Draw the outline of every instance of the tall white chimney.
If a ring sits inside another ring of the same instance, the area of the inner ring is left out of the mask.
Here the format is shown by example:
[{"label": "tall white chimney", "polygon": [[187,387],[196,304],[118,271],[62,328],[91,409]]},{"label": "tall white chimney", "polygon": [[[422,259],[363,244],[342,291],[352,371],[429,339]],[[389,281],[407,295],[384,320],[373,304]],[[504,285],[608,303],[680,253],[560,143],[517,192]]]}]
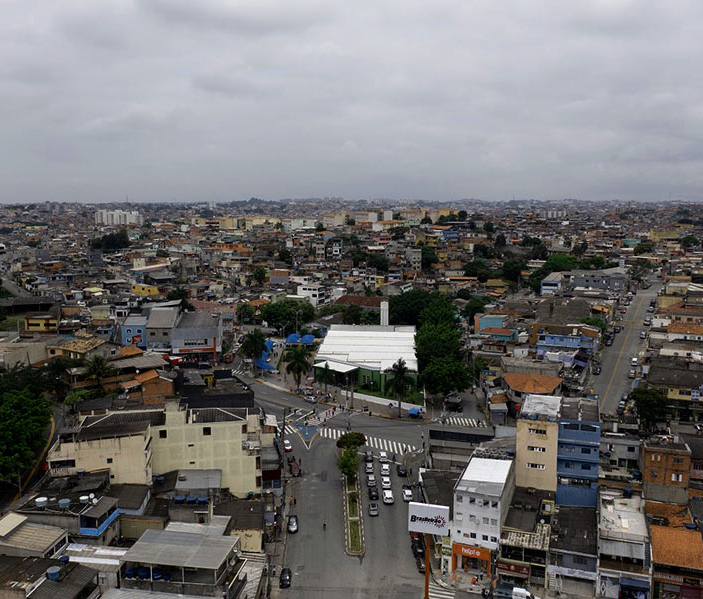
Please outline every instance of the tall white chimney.
[{"label": "tall white chimney", "polygon": [[383,300],[380,305],[380,324],[383,326],[389,326],[389,304],[388,300]]}]

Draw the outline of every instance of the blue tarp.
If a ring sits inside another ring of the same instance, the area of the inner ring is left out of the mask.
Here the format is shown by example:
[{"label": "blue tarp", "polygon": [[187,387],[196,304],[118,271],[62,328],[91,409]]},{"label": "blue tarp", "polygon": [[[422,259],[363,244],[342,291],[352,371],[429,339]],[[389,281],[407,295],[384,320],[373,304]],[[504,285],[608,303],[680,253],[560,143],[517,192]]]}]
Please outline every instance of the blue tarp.
[{"label": "blue tarp", "polygon": [[296,344],[300,342],[300,335],[299,335],[295,333],[289,335],[286,339],[286,344]]},{"label": "blue tarp", "polygon": [[270,340],[266,340],[265,344],[266,348],[262,354],[261,358],[256,360],[256,366],[263,370],[275,370],[275,367],[270,365],[267,361],[267,359],[272,350],[274,346],[274,342]]},{"label": "blue tarp", "polygon": [[420,413],[420,409],[418,408],[411,408],[408,410],[408,414],[411,415],[417,415]]},{"label": "blue tarp", "polygon": [[312,345],[314,342],[315,337],[311,334],[306,334],[300,339],[300,343],[304,345]]}]

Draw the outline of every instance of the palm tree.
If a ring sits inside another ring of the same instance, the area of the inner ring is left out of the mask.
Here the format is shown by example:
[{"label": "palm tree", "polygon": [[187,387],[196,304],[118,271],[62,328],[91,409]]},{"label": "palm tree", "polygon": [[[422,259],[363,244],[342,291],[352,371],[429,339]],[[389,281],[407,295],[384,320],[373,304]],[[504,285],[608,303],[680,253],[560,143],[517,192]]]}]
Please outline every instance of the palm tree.
[{"label": "palm tree", "polygon": [[300,388],[301,378],[310,370],[310,361],[311,351],[306,345],[298,344],[287,349],[285,354],[286,366],[286,372],[293,375],[295,379],[297,387]]},{"label": "palm tree", "polygon": [[414,383],[413,377],[409,376],[409,371],[403,358],[399,358],[397,362],[393,364],[391,368],[387,371],[390,375],[385,384],[390,387],[394,394],[398,395],[398,415],[401,419],[401,409],[402,401],[406,394],[408,387]]},{"label": "palm tree", "polygon": [[110,365],[107,359],[100,355],[96,355],[86,361],[85,366],[85,372],[89,378],[95,378],[101,390],[103,390],[103,379],[108,378],[117,374],[117,369]]},{"label": "palm tree", "polygon": [[262,331],[257,328],[245,336],[242,342],[240,352],[247,358],[252,360],[252,372],[254,371],[256,360],[260,359],[266,349],[266,340]]},{"label": "palm tree", "polygon": [[328,391],[328,383],[333,380],[332,370],[331,372],[328,361],[326,361],[323,370],[319,371],[319,375],[320,380],[324,383],[325,395],[327,395]]}]

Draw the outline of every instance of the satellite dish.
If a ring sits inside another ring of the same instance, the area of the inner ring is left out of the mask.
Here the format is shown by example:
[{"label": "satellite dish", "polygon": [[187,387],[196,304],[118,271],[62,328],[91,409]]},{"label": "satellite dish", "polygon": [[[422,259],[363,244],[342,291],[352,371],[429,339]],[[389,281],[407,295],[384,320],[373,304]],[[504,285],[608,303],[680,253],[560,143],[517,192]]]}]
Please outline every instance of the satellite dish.
[{"label": "satellite dish", "polygon": [[89,497],[91,500],[95,498],[95,494],[94,493],[90,493]]},{"label": "satellite dish", "polygon": [[93,504],[96,505],[97,505],[99,501],[97,500],[99,499],[93,498],[92,501]]}]

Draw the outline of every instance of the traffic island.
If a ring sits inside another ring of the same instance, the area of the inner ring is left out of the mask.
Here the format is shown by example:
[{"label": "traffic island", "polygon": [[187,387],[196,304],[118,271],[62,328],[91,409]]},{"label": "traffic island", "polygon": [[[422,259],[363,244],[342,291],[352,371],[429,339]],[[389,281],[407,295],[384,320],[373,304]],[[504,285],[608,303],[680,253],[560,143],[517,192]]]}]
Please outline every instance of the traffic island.
[{"label": "traffic island", "polygon": [[344,476],[343,483],[344,519],[345,527],[345,552],[351,556],[359,556],[365,553],[364,533],[363,524],[363,516],[360,507],[360,491],[358,479],[351,482]]}]

